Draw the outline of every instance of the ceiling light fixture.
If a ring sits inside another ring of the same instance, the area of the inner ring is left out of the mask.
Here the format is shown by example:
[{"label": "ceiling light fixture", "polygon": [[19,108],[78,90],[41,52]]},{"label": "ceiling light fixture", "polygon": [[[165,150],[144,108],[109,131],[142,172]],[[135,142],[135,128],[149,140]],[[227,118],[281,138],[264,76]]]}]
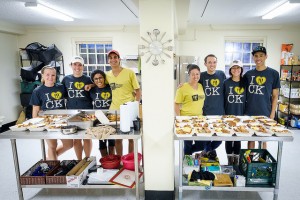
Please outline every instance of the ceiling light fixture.
[{"label": "ceiling light fixture", "polygon": [[299,5],[298,2],[294,1],[288,1],[286,2],[272,10],[263,16],[262,15],[262,19],[272,19],[279,15],[281,15],[289,11],[290,11],[295,8]]},{"label": "ceiling light fixture", "polygon": [[43,14],[47,14],[49,16],[57,18],[64,21],[74,21],[74,18],[71,17],[65,14],[51,8],[45,6],[41,4],[34,2],[25,2],[25,7],[28,7],[43,13]]}]

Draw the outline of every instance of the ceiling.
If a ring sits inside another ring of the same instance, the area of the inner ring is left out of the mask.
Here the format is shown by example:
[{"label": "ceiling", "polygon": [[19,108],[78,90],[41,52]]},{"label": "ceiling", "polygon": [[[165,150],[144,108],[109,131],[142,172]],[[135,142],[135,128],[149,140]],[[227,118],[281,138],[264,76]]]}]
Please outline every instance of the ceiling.
[{"label": "ceiling", "polygon": [[[61,21],[25,7],[25,2],[31,2],[35,0],[0,0],[0,21],[25,26],[98,26],[117,25],[134,26],[139,25],[139,4],[139,0],[38,0],[39,3],[63,12],[76,19],[71,22]],[[261,25],[266,24],[276,25],[293,24],[300,25],[300,6],[292,11],[277,17],[271,20],[262,20],[261,16],[281,4],[287,1],[287,0],[175,0],[176,6],[176,21],[179,25],[179,28],[184,28],[189,25],[253,25],[257,24]],[[206,8],[204,12],[205,5]]]}]

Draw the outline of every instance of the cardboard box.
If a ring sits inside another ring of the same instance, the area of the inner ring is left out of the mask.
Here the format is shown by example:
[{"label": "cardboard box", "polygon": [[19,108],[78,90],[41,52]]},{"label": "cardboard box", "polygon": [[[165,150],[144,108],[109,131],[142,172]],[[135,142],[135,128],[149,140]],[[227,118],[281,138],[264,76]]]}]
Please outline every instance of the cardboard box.
[{"label": "cardboard box", "polygon": [[[86,177],[88,173],[88,170],[95,165],[96,165],[96,157],[91,157],[89,158],[84,158],[89,162],[90,162],[85,168],[79,175],[70,175],[75,171],[72,171],[76,166],[67,174],[66,178],[67,182],[67,186],[70,187],[76,187],[74,188],[80,187],[83,181]],[[78,165],[81,163],[76,164]]]}]

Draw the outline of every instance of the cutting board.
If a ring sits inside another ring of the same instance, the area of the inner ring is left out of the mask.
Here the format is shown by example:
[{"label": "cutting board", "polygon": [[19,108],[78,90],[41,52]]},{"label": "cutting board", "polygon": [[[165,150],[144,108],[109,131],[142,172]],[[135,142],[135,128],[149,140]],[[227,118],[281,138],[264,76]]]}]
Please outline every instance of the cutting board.
[{"label": "cutting board", "polygon": [[233,184],[231,180],[229,175],[227,174],[215,174],[216,177],[214,181],[214,186],[217,187],[232,187],[233,185]]}]

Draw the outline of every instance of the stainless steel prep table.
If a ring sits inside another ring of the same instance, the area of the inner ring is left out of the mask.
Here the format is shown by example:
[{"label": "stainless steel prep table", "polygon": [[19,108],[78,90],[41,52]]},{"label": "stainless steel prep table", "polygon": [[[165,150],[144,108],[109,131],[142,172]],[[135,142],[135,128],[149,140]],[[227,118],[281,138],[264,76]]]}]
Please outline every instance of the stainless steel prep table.
[{"label": "stainless steel prep table", "polygon": [[[0,139],[10,139],[12,148],[16,177],[19,199],[22,200],[24,199],[23,194],[23,188],[63,188],[76,189],[99,188],[126,188],[121,186],[115,185],[82,185],[78,188],[71,188],[66,185],[46,185],[48,184],[42,185],[20,185],[20,174],[18,157],[16,141],[18,139],[41,139],[41,147],[43,155],[44,160],[46,156],[45,152],[44,139],[92,139],[86,135],[85,133],[85,129],[74,134],[65,135],[60,132],[49,132],[45,131],[41,132],[31,132],[27,131],[17,132],[7,131],[0,134]],[[134,145],[134,159],[135,169],[138,169],[138,140],[141,139],[142,132],[133,130],[127,134],[118,134],[109,136],[107,139],[133,139]],[[135,178],[136,186],[135,184],[136,195],[136,199],[139,199],[139,185],[138,170],[135,170]],[[97,138],[92,138],[93,140]]]},{"label": "stainless steel prep table", "polygon": [[[179,137],[174,133],[174,139],[179,141],[179,200],[183,199],[182,198],[182,194],[183,190],[204,190],[227,191],[245,191],[268,192],[273,192],[274,196],[273,197],[274,200],[277,200],[278,196],[279,189],[280,171],[282,154],[283,142],[292,142],[294,138],[291,136],[283,137],[271,136],[266,137],[256,136],[246,137],[234,136],[230,137],[218,136],[205,137],[201,136],[195,136]],[[213,141],[256,141],[261,142],[274,141],[278,141],[277,163],[277,167],[275,187],[214,187],[208,188],[200,186],[193,186],[183,185],[183,160],[184,156],[183,149],[185,140],[190,140]]]}]

